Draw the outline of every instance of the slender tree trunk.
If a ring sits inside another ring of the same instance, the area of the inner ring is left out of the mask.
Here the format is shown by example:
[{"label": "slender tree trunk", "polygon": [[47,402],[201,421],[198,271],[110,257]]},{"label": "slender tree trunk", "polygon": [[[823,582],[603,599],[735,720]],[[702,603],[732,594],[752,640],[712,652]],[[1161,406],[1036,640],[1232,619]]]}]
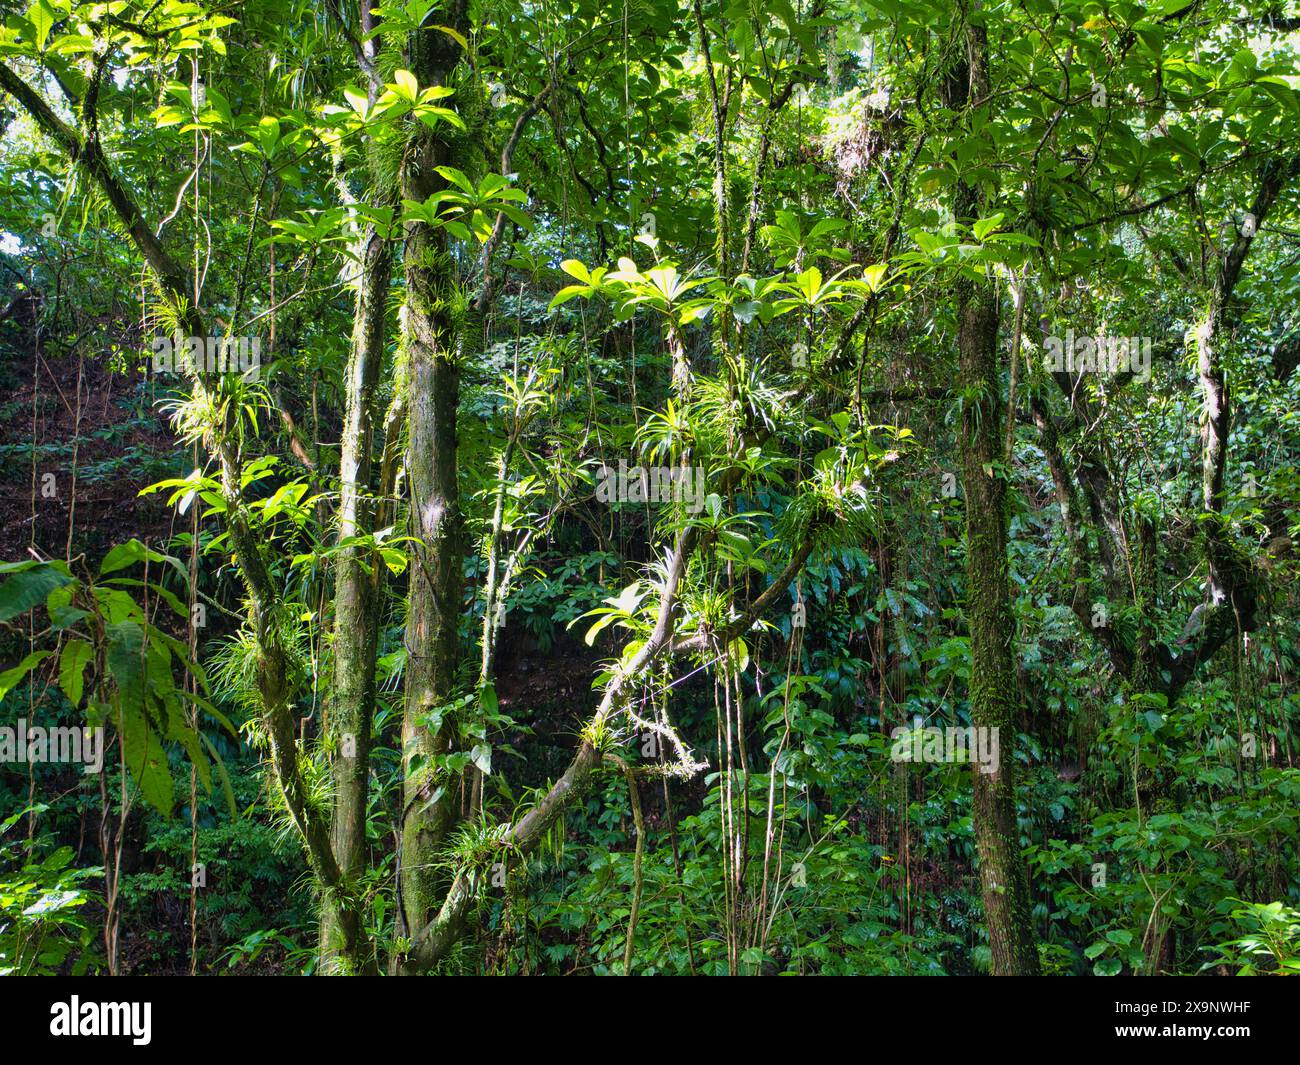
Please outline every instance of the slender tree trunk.
[{"label": "slender tree trunk", "polygon": [[[405,634],[407,657],[402,735],[404,770],[400,888],[403,925],[407,935],[422,929],[437,910],[448,881],[436,867],[437,849],[453,821],[457,783],[438,771],[431,761],[451,749],[456,731],[454,720],[430,721],[429,712],[450,701],[454,691],[462,592],[463,526],[457,481],[458,329],[454,268],[447,248],[445,231],[414,221],[405,230],[405,279],[407,296],[402,319],[402,338],[409,362],[409,435],[407,461],[412,535],[420,541],[411,547],[409,600]],[[403,199],[422,202],[445,185],[434,167],[454,164],[452,147],[437,133],[417,124],[405,152],[400,179]],[[446,32],[430,30],[412,36],[410,68],[422,87],[446,84],[457,62],[459,46]]]},{"label": "slender tree trunk", "polygon": [[961,281],[958,299],[961,382],[967,398],[962,418],[961,445],[966,521],[966,580],[971,649],[970,716],[975,728],[996,729],[1000,754],[995,772],[973,768],[973,814],[984,908],[995,975],[1033,975],[1039,970],[1032,928],[1026,870],[1020,851],[1014,784],[1014,744],[1019,696],[1012,644],[1016,630],[1011,610],[1007,557],[1008,519],[1005,473],[1000,467],[1001,411],[997,357],[998,306],[991,284]]},{"label": "slender tree trunk", "polygon": [[[355,884],[366,867],[366,816],[368,800],[370,737],[374,713],[376,660],[385,586],[385,568],[372,554],[345,546],[339,555],[335,580],[332,686],[327,722],[333,784],[331,840],[342,874]],[[384,505],[374,497],[373,432],[379,416],[376,393],[385,351],[388,290],[392,274],[392,247],[371,225],[364,229],[356,250],[361,269],[357,284],[351,345],[345,381],[346,403],[341,445],[338,540],[341,545],[354,536],[373,532]],[[337,948],[343,938],[335,910],[323,906],[320,919],[320,961],[318,973],[332,976],[346,971]],[[368,99],[372,105],[384,89],[376,64],[379,37],[356,44],[355,57],[367,80]],[[366,0],[359,0],[359,21],[366,34],[376,30],[376,21]],[[343,202],[350,204],[353,198],[342,174],[338,182]],[[376,192],[381,183],[372,164],[369,176]],[[379,483],[387,485],[386,471],[381,469]]]},{"label": "slender tree trunk", "polygon": [[[365,868],[370,736],[374,708],[376,659],[382,603],[384,567],[368,552],[345,546],[338,556],[334,600],[333,663],[328,722],[334,788],[331,839],[341,873],[354,883]],[[392,271],[391,247],[371,228],[363,239],[351,352],[346,373],[346,407],[341,446],[338,542],[374,531],[373,468],[373,427],[377,418],[376,391],[384,355],[387,293]],[[339,931],[333,910],[322,908],[320,926],[320,973],[330,975],[342,972],[337,951]]]},{"label": "slender tree trunk", "polygon": [[[1002,461],[1002,414],[998,352],[999,305],[992,281],[961,278],[956,289],[961,393],[964,398],[959,436],[965,497],[967,606],[971,647],[970,696],[972,724],[978,729],[996,730],[999,757],[995,771],[973,765],[973,814],[983,901],[994,975],[1037,975],[1039,967],[1031,917],[1027,872],[1020,848],[1014,780],[1014,750],[1019,694],[1013,648],[1015,625],[1011,607],[1007,557],[1008,523],[1006,471]],[[978,107],[988,95],[985,30],[971,25],[967,30],[966,86],[961,86],[968,107]],[[975,190],[962,183],[958,192],[958,218],[967,224],[977,217],[981,202]]]}]

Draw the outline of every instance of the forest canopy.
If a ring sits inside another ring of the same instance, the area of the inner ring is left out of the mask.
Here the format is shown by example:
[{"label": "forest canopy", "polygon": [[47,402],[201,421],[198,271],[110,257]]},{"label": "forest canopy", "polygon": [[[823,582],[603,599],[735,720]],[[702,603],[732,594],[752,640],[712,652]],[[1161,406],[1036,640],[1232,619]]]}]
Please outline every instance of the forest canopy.
[{"label": "forest canopy", "polygon": [[0,6],[0,974],[1300,975],[1300,632],[1296,629],[1300,480],[1300,12],[1287,0],[653,0],[227,1],[25,0]]}]

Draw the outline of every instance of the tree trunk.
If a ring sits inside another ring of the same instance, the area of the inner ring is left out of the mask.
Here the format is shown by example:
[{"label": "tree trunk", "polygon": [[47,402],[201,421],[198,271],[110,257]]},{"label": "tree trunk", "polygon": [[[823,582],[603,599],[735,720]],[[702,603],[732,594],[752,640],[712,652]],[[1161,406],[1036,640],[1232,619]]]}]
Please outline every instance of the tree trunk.
[{"label": "tree trunk", "polygon": [[[334,793],[331,832],[333,847],[342,874],[354,883],[365,868],[370,736],[374,706],[376,660],[385,568],[371,553],[345,546],[339,554],[335,582],[332,677],[328,721]],[[346,406],[340,457],[340,504],[337,535],[340,544],[352,537],[373,532],[373,427],[377,418],[376,391],[384,355],[387,293],[393,267],[390,245],[370,227],[363,239],[351,351],[346,374]],[[337,950],[339,929],[333,911],[323,907],[320,922],[320,972],[327,976],[341,972]]]},{"label": "tree trunk", "polygon": [[[431,760],[451,749],[457,725],[450,717],[439,724],[428,722],[429,711],[450,701],[454,690],[462,591],[463,525],[457,482],[458,327],[453,308],[457,299],[453,265],[447,249],[445,230],[414,221],[405,230],[405,277],[407,297],[402,319],[402,339],[409,362],[409,436],[407,456],[411,533],[419,542],[411,545],[410,583],[405,638],[407,656],[402,734],[404,773],[400,886],[403,929],[410,935],[423,928],[438,909],[447,880],[436,867],[437,849],[452,822],[456,783],[437,771]],[[451,146],[438,133],[418,124],[405,152],[400,178],[402,198],[422,202],[446,184],[434,167],[454,164]],[[411,69],[422,87],[446,84],[457,63],[459,46],[446,32],[430,30],[412,36]]]},{"label": "tree trunk", "polygon": [[[1012,645],[1016,629],[1011,609],[1007,556],[1008,522],[1006,474],[1001,451],[1003,409],[997,351],[999,308],[994,283],[961,278],[956,289],[962,408],[960,442],[965,497],[967,606],[971,645],[970,698],[972,723],[977,729],[996,730],[999,757],[995,772],[973,764],[973,814],[983,901],[994,975],[1037,975],[1039,966],[1032,925],[1027,872],[1020,849],[1014,777],[1014,753],[1019,695]],[[968,107],[978,107],[988,96],[985,32],[982,27],[967,27],[966,85],[962,87]],[[957,218],[967,224],[977,218],[981,202],[975,190],[962,182],[958,191]]]}]

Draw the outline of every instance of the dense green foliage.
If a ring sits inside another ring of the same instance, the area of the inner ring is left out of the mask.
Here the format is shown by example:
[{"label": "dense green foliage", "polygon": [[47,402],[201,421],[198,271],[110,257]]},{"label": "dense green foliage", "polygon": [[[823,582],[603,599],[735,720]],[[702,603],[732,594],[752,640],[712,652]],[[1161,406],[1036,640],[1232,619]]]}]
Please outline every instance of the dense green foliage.
[{"label": "dense green foliage", "polygon": [[1297,630],[1300,353],[1300,16],[1277,2],[818,0],[453,0],[399,4],[40,0],[0,8],[0,400],[4,496],[0,575],[0,728],[76,730],[76,755],[0,753],[0,972],[300,972],[956,974],[1300,974],[1300,634]]}]

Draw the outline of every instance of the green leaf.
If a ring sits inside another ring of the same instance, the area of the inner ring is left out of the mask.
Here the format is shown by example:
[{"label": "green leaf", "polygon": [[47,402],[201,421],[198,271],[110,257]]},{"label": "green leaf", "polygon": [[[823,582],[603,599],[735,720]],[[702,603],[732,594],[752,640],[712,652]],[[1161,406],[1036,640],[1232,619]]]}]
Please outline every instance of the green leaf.
[{"label": "green leaf", "polygon": [[149,548],[137,539],[132,539],[111,549],[102,561],[99,572],[101,577],[139,562],[146,561],[153,563],[165,563],[171,566],[184,580],[188,582],[188,574],[183,565],[175,558]]},{"label": "green leaf", "polygon": [[730,642],[727,648],[728,656],[736,661],[738,671],[742,673],[746,670],[749,664],[749,651],[746,642],[741,638],[737,637]]},{"label": "green leaf", "polygon": [[491,681],[487,681],[481,686],[479,699],[481,708],[485,717],[494,718],[498,713],[499,705],[494,685]]},{"label": "green leaf", "polygon": [[403,69],[398,69],[394,75],[398,95],[407,100],[414,102],[418,94],[418,81],[410,71]]},{"label": "green leaf", "polygon": [[39,51],[44,51],[50,31],[54,23],[56,16],[55,10],[47,0],[36,0],[27,13],[27,17],[33,26],[36,34],[36,46]]},{"label": "green leaf", "polygon": [[989,217],[977,220],[972,227],[975,238],[981,242],[1003,222],[1005,215],[1001,211]]},{"label": "green leaf", "polygon": [[232,820],[239,820],[239,813],[231,782],[224,763],[216,749],[206,735],[200,733],[200,737],[210,756],[212,763],[216,767],[218,775]]},{"label": "green leaf", "polygon": [[50,563],[33,562],[32,566],[14,574],[0,588],[0,622],[7,621],[14,617],[25,613],[46,599],[51,592],[73,582],[73,578],[65,570]]},{"label": "green leaf", "polygon": [[272,116],[267,116],[260,119],[257,138],[265,154],[269,156],[273,155],[281,137],[281,129],[279,120]]},{"label": "green leaf", "polygon": [[53,652],[47,651],[40,651],[29,654],[15,667],[0,674],[0,700],[4,697],[25,675],[41,661],[50,656]]},{"label": "green leaf", "polygon": [[467,39],[459,32],[452,27],[440,24],[432,24],[429,28],[437,30],[445,34],[453,39],[465,49],[468,50],[469,46]]},{"label": "green leaf", "polygon": [[170,817],[173,804],[172,779],[167,757],[159,736],[139,704],[129,705],[123,699],[118,721],[118,726],[122,739],[126,768],[137,783],[144,798],[165,817]]},{"label": "green leaf", "polygon": [[350,85],[343,88],[343,94],[348,103],[357,114],[364,118],[367,113],[369,104],[366,94],[356,87]]},{"label": "green leaf", "polygon": [[586,284],[591,284],[591,275],[587,267],[580,260],[572,259],[568,259],[561,262],[561,268],[564,272]]},{"label": "green leaf", "polygon": [[456,168],[445,166],[438,166],[434,169],[446,180],[471,196],[476,195],[476,191],[469,179],[462,171]]},{"label": "green leaf", "polygon": [[85,667],[94,656],[94,648],[89,642],[79,639],[72,639],[64,646],[59,663],[59,685],[71,704],[75,707],[80,703],[83,692]]}]

